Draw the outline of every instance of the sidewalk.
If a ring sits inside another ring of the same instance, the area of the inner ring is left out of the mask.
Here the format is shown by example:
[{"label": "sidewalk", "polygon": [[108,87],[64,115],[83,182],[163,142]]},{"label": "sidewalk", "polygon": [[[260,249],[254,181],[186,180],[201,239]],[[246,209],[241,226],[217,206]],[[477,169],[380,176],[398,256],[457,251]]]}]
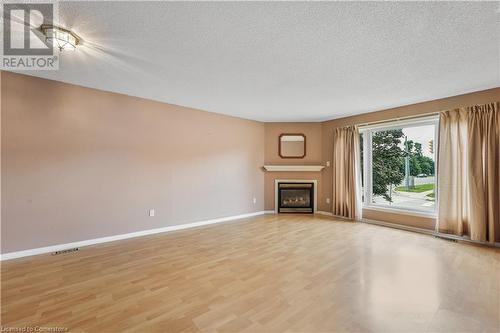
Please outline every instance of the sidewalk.
[{"label": "sidewalk", "polygon": [[433,189],[428,191],[420,192],[421,193],[411,192],[405,192],[393,191],[392,198],[393,202],[390,205],[383,197],[374,197],[375,203],[385,205],[402,207],[427,209],[427,210],[432,211],[435,205],[435,201],[431,198],[427,197],[428,194],[433,193]]}]

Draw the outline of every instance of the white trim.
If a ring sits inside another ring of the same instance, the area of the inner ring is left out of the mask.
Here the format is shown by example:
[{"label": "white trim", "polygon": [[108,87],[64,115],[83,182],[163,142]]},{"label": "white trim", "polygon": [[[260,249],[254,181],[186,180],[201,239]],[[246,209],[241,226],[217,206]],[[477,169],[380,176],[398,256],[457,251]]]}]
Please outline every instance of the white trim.
[{"label": "white trim", "polygon": [[316,214],[332,217],[338,220],[346,221],[351,222],[358,222],[358,220],[357,219],[353,219],[338,215],[333,214],[332,212],[322,211],[317,211]]},{"label": "white trim", "polygon": [[420,116],[403,119],[390,120],[384,121],[377,123],[358,126],[358,130],[361,132],[367,131],[396,128],[415,125],[416,126],[421,126],[428,125],[434,123],[439,120],[439,114],[435,114],[431,116],[418,117]]},{"label": "white trim", "polygon": [[267,211],[259,211],[257,212],[237,215],[201,221],[185,224],[176,225],[152,229],[145,230],[129,233],[110,236],[93,239],[74,242],[43,247],[2,254],[0,254],[0,261],[13,259],[58,251],[78,247],[82,247],[97,244],[132,238],[154,234],[167,232],[191,228],[212,224],[224,222],[256,216],[265,214]]},{"label": "white trim", "polygon": [[285,171],[283,172],[291,171],[295,171],[314,172],[318,172],[322,170],[326,166],[318,165],[264,165],[264,170],[273,172],[280,171]]},{"label": "white trim", "polygon": [[311,182],[314,184],[313,189],[314,202],[313,213],[317,213],[317,180],[303,179],[275,179],[275,202],[274,211],[277,215],[278,211],[278,184],[279,182],[298,183],[302,183]]},{"label": "white trim", "polygon": [[[346,219],[348,218],[346,218],[341,216],[335,215],[334,214],[330,212],[317,210],[316,212],[315,210],[315,214],[320,215],[326,216],[333,217],[344,220],[355,221],[357,220]],[[278,214],[274,211],[265,211],[267,215],[268,214]]]},{"label": "white trim", "polygon": [[[385,121],[371,125],[367,125],[360,129],[360,133],[363,133],[363,161],[364,185],[363,189],[364,193],[363,209],[368,209],[391,212],[400,214],[431,218],[436,218],[438,206],[438,189],[437,160],[439,117],[438,113],[430,116],[411,118],[400,120]],[[435,198],[434,211],[430,212],[417,209],[413,209],[399,206],[394,207],[390,206],[389,207],[372,203],[373,189],[373,174],[371,166],[373,165],[372,146],[372,138],[373,132],[397,128],[425,126],[426,125],[434,125],[434,159],[435,165],[434,188]]]}]

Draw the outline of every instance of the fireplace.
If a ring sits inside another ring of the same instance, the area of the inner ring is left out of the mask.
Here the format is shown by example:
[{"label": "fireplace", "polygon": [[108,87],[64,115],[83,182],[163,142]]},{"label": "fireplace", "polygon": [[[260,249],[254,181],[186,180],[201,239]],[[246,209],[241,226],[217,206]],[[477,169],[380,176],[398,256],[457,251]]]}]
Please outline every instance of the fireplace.
[{"label": "fireplace", "polygon": [[314,213],[314,183],[310,182],[295,182],[291,183],[283,182],[279,182],[277,192],[278,213]]}]

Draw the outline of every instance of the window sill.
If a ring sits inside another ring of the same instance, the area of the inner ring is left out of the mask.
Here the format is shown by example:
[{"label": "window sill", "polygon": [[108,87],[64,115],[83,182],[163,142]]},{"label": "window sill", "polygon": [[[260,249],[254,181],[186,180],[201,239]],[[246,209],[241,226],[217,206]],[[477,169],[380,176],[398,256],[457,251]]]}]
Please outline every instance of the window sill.
[{"label": "window sill", "polygon": [[370,205],[363,205],[362,209],[379,211],[397,214],[415,216],[420,217],[433,218],[437,218],[437,216],[436,212],[429,212],[419,211],[400,209],[398,208],[386,207]]}]

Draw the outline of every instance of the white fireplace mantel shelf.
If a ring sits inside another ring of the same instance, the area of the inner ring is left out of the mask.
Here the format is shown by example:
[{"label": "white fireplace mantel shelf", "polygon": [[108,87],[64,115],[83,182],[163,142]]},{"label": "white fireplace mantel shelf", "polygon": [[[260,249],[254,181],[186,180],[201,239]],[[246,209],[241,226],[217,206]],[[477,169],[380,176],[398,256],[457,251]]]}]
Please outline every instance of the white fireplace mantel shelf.
[{"label": "white fireplace mantel shelf", "polygon": [[264,169],[267,171],[273,172],[277,172],[281,171],[282,172],[293,171],[314,172],[318,172],[320,171],[325,167],[321,165],[264,165]]}]

